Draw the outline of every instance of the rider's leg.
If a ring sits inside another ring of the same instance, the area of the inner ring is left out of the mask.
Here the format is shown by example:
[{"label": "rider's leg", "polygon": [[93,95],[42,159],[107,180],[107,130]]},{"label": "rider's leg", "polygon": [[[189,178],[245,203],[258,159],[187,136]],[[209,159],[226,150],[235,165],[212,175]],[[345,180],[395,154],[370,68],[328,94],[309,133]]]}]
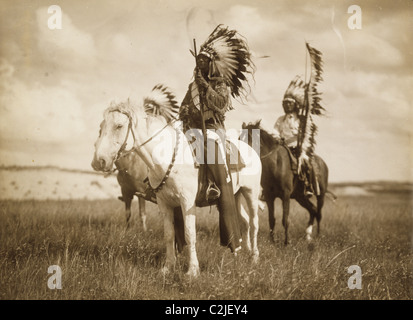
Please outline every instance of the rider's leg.
[{"label": "rider's leg", "polygon": [[237,208],[233,190],[232,181],[227,182],[227,171],[224,164],[209,164],[210,169],[213,174],[214,179],[220,190],[221,194],[218,200],[219,221],[220,229],[220,242],[222,246],[228,246],[231,250],[233,252],[237,251],[240,247],[240,239],[241,237],[239,225]]}]

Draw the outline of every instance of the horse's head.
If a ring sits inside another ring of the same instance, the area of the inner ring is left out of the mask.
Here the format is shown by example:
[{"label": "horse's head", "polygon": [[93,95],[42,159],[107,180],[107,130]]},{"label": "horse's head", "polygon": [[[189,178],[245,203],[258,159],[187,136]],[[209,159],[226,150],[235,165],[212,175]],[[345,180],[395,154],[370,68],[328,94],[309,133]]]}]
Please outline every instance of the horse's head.
[{"label": "horse's head", "polygon": [[243,130],[241,131],[240,140],[247,142],[251,147],[252,142],[252,138],[253,130],[261,130],[260,124],[262,120],[258,120],[254,123],[251,122],[247,124],[244,121],[242,124],[242,128]]},{"label": "horse's head", "polygon": [[257,120],[256,122],[251,122],[247,124],[244,122],[242,125],[242,130],[243,128],[240,138],[240,140],[247,141],[246,139],[248,138],[248,144],[251,145],[252,138],[253,132],[257,132],[258,129],[261,149],[261,153],[265,152],[264,148],[265,149],[269,149],[275,146],[275,144],[279,144],[279,141],[272,135],[261,127],[261,120]]},{"label": "horse's head", "polygon": [[129,102],[125,103],[115,104],[112,103],[110,107],[105,110],[104,115],[104,119],[100,125],[99,135],[95,143],[95,151],[93,160],[91,164],[94,170],[98,171],[109,172],[111,171],[116,160],[125,149],[129,139],[127,138],[134,138],[134,124],[132,108],[129,106]]}]

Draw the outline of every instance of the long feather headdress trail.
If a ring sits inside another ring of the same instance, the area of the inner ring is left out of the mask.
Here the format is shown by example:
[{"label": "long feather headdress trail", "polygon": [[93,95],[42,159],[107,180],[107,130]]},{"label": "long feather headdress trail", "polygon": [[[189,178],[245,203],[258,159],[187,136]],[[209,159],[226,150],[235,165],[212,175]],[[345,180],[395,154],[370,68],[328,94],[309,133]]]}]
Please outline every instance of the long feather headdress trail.
[{"label": "long feather headdress trail", "polygon": [[150,94],[144,99],[144,108],[145,112],[149,115],[158,116],[162,116],[169,122],[177,118],[179,110],[179,106],[175,96],[170,89],[166,86],[162,84],[157,84],[152,90]]},{"label": "long feather headdress trail", "polygon": [[226,27],[220,24],[214,30],[205,42],[201,45],[199,54],[207,55],[211,59],[210,76],[214,77],[219,76],[225,78],[234,98],[239,97],[246,98],[249,93],[250,89],[247,78],[248,74],[254,75],[255,69],[255,65],[252,60],[252,56],[249,48],[246,39],[239,34],[236,30],[230,30]]},{"label": "long feather headdress trail", "polygon": [[304,108],[300,110],[302,118],[298,139],[298,149],[301,155],[303,145],[308,146],[305,152],[310,159],[313,157],[316,143],[315,137],[318,131],[317,125],[313,121],[312,115],[324,115],[325,110],[321,103],[321,94],[318,90],[318,84],[323,80],[322,76],[323,68],[322,53],[318,50],[312,47],[306,42],[306,47],[309,54],[311,71],[309,80],[306,86],[304,98]]},{"label": "long feather headdress trail", "polygon": [[320,105],[321,99],[321,94],[318,90],[317,85],[323,80],[322,76],[323,68],[322,53],[318,50],[312,47],[306,42],[306,46],[309,53],[311,64],[311,72],[307,90],[308,101],[311,113],[315,115],[324,115],[325,109]]}]

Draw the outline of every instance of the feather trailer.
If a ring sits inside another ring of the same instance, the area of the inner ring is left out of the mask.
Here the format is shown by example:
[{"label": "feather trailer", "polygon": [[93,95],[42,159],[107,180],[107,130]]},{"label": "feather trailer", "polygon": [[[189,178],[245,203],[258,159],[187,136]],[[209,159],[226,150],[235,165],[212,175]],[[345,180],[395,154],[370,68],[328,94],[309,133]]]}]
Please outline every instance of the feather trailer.
[{"label": "feather trailer", "polygon": [[322,76],[323,68],[322,53],[318,50],[312,47],[306,42],[306,46],[309,53],[311,64],[311,73],[307,91],[309,107],[312,114],[317,115],[323,115],[325,110],[321,105],[321,94],[318,90],[317,85],[323,80]]},{"label": "feather trailer", "polygon": [[172,120],[177,118],[179,110],[179,106],[175,96],[170,89],[162,84],[157,84],[152,90],[150,94],[144,99],[144,109],[146,114],[156,116],[162,116],[169,122]]},{"label": "feather trailer", "polygon": [[230,30],[222,25],[218,25],[205,42],[200,46],[200,53],[208,56],[211,60],[210,76],[213,77],[219,76],[224,77],[231,90],[232,97],[237,97],[241,96],[245,97],[248,95],[249,87],[247,77],[248,74],[254,75],[255,70],[255,66],[251,58],[252,56],[246,40],[238,34],[236,30]]},{"label": "feather trailer", "polygon": [[306,42],[306,47],[310,56],[311,68],[310,78],[306,86],[304,101],[304,107],[301,111],[302,120],[301,122],[298,139],[298,144],[300,155],[302,149],[305,148],[306,155],[311,159],[314,153],[316,142],[315,137],[318,130],[317,126],[313,121],[313,115],[324,115],[325,110],[321,103],[321,94],[318,90],[317,85],[323,80],[322,76],[323,68],[322,53],[318,50],[312,47]]}]

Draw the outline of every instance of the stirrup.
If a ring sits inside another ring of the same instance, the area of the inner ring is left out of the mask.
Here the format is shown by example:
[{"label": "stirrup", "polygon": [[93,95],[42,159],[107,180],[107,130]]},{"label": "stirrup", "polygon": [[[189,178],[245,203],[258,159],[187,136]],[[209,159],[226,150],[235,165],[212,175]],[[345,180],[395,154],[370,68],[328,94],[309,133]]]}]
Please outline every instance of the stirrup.
[{"label": "stirrup", "polygon": [[309,198],[313,196],[314,194],[314,193],[310,191],[306,191],[305,194],[306,197]]},{"label": "stirrup", "polygon": [[220,197],[221,193],[220,189],[216,186],[215,182],[210,182],[207,188],[206,193],[206,198],[208,202],[214,201]]},{"label": "stirrup", "polygon": [[305,188],[304,193],[305,197],[309,198],[314,195],[314,192],[312,190]]}]

